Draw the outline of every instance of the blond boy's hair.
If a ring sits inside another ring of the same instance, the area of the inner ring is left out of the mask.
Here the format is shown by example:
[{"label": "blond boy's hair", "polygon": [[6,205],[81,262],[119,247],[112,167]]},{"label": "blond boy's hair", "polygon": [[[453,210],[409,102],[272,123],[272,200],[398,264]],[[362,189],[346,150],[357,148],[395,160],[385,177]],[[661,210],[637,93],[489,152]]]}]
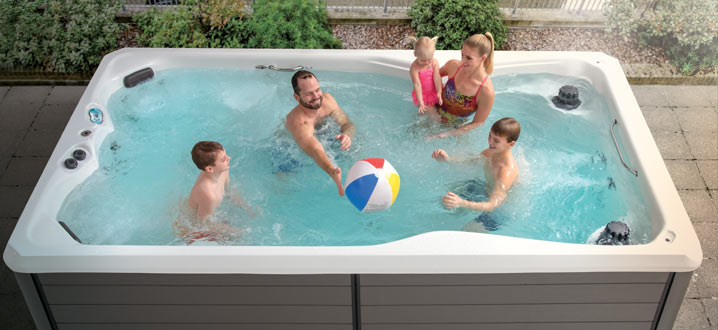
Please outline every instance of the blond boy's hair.
[{"label": "blond boy's hair", "polygon": [[519,140],[518,139],[521,131],[521,127],[519,123],[516,119],[510,117],[506,117],[497,121],[493,124],[491,128],[491,132],[498,136],[506,138],[508,143]]},{"label": "blond boy's hair", "polygon": [[220,143],[212,141],[198,141],[194,146],[191,152],[192,159],[195,164],[200,170],[204,171],[207,166],[214,166],[216,161],[217,153],[222,150],[224,150],[223,146]]}]

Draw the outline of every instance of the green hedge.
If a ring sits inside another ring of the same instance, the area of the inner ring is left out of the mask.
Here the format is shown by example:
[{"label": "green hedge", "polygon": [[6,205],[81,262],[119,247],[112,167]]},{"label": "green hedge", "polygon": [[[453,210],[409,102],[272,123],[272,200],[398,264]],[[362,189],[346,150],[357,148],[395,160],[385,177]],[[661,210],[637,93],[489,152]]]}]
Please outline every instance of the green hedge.
[{"label": "green hedge", "polygon": [[508,34],[507,29],[501,20],[501,14],[497,5],[497,0],[415,0],[407,13],[411,20],[411,25],[417,32],[417,36],[440,36],[436,45],[436,49],[451,50],[461,49],[464,40],[473,34],[490,32],[494,35],[495,48],[498,49],[505,41]]},{"label": "green hedge", "polygon": [[685,74],[693,74],[699,70],[715,68],[718,64],[718,7],[718,0],[613,0],[607,12],[607,31],[623,36],[629,36],[637,38],[641,43],[658,47],[664,49],[669,60]]},{"label": "green hedge", "polygon": [[115,22],[115,15],[122,5],[122,0],[33,0],[20,1],[14,0],[0,0],[0,63],[2,70],[11,71],[38,70],[61,73],[83,73],[92,72],[105,54],[117,49],[117,40],[124,26]]},{"label": "green hedge", "polygon": [[341,48],[341,43],[333,37],[323,5],[312,0],[258,0],[253,4],[251,17],[247,17],[235,1],[225,0],[211,0],[207,1],[185,0],[181,6],[167,10],[154,9],[134,17],[134,20],[142,31],[138,41],[142,47],[201,47],[262,48]]}]

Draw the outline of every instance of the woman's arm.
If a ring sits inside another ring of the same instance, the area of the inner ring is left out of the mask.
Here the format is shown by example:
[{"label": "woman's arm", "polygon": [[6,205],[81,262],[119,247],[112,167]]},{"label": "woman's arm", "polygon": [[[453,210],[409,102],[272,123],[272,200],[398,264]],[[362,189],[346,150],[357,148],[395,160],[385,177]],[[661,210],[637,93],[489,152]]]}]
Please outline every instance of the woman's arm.
[{"label": "woman's arm", "polygon": [[458,69],[460,65],[460,61],[456,60],[450,60],[442,66],[439,71],[441,77],[446,76],[453,75]]},{"label": "woman's arm", "polygon": [[472,122],[469,123],[452,130],[430,135],[426,138],[443,138],[451,136],[463,134],[484,124],[490,113],[494,102],[494,95],[495,95],[492,84],[491,85],[489,80],[489,86],[484,86],[477,96],[478,97],[477,104],[477,110],[473,118]]},{"label": "woman's arm", "polygon": [[442,97],[442,81],[440,73],[439,63],[437,59],[433,59],[433,64],[434,68],[433,73],[434,82],[437,93],[437,97],[439,102],[439,105],[442,105],[443,102]]}]

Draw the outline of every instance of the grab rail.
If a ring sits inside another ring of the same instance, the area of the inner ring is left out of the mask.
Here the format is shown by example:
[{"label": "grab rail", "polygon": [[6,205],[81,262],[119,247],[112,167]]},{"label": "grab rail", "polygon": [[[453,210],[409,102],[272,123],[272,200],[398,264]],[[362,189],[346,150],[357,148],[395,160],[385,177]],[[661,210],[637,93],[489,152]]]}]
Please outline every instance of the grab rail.
[{"label": "grab rail", "polygon": [[638,175],[638,171],[633,169],[628,166],[624,159],[613,130],[614,126],[618,124],[617,119],[614,119],[614,121],[610,128],[611,135],[613,139],[614,144],[618,153],[620,159],[624,167],[637,177]]},{"label": "grab rail", "polygon": [[298,65],[298,66],[291,68],[280,68],[274,65],[268,65],[270,66],[262,65],[256,65],[255,68],[258,69],[270,69],[282,72],[292,72],[300,70],[309,69],[311,69],[311,67]]}]

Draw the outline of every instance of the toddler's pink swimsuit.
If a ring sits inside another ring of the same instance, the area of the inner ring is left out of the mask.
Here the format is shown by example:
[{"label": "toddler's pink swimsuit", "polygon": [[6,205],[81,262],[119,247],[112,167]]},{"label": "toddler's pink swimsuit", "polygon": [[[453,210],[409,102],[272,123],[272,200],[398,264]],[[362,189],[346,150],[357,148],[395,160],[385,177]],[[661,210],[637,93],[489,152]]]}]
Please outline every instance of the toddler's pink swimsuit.
[{"label": "toddler's pink swimsuit", "polygon": [[[434,105],[439,103],[437,96],[437,91],[434,83],[433,68],[433,64],[430,68],[419,71],[418,75],[420,83],[421,83],[423,100],[425,105]],[[413,103],[418,106],[419,104],[414,90],[412,90]]]}]

